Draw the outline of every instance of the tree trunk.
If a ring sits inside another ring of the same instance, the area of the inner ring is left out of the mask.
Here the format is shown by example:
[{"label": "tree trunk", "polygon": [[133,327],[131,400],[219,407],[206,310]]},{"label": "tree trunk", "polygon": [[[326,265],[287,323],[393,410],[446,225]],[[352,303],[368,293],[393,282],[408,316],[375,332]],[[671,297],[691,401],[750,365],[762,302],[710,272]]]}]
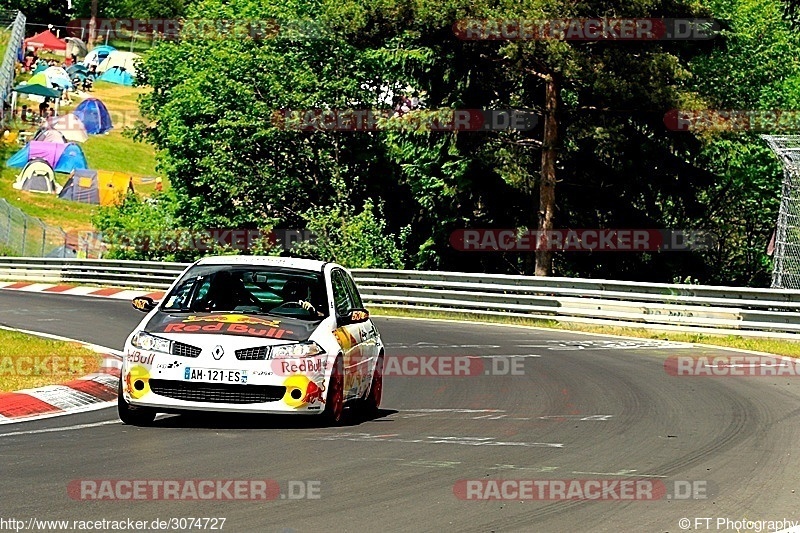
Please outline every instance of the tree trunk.
[{"label": "tree trunk", "polygon": [[96,37],[96,29],[97,25],[96,21],[98,5],[98,0],[91,0],[91,17],[89,27],[89,33],[87,41],[87,48],[91,50],[94,46],[94,42]]},{"label": "tree trunk", "polygon": [[555,74],[551,74],[546,77],[545,88],[544,134],[543,142],[539,192],[538,228],[539,234],[539,244],[535,253],[535,276],[548,276],[552,274],[552,251],[547,248],[549,241],[548,236],[554,228],[556,175],[555,168],[557,152],[558,134],[558,123],[556,114],[558,107],[558,92],[559,88]]}]

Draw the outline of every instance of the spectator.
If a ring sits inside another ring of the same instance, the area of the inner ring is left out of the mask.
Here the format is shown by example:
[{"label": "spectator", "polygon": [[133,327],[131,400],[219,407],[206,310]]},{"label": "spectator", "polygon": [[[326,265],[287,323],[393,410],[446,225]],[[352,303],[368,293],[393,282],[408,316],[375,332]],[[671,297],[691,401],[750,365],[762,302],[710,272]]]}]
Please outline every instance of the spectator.
[{"label": "spectator", "polygon": [[155,191],[158,192],[162,192],[163,190],[163,180],[161,177],[157,177],[155,181]]},{"label": "spectator", "polygon": [[39,116],[42,117],[46,117],[48,111],[49,105],[49,98],[45,98],[45,99],[39,106]]},{"label": "spectator", "polygon": [[27,122],[29,118],[27,105],[22,105],[21,113],[20,116],[20,120],[23,122]]},{"label": "spectator", "polygon": [[418,91],[414,91],[410,100],[410,105],[411,109],[415,109],[419,107],[419,95]]}]

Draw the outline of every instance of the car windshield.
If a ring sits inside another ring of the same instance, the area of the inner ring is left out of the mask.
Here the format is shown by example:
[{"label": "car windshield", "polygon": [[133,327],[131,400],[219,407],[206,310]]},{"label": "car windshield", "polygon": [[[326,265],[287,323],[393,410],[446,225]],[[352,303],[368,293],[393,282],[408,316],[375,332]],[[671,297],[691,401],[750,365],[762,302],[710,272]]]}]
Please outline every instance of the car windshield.
[{"label": "car windshield", "polygon": [[280,267],[201,265],[192,268],[181,278],[174,288],[165,298],[161,310],[167,312],[228,312],[254,314],[269,314],[313,320],[321,319],[329,314],[323,274],[319,273]]}]

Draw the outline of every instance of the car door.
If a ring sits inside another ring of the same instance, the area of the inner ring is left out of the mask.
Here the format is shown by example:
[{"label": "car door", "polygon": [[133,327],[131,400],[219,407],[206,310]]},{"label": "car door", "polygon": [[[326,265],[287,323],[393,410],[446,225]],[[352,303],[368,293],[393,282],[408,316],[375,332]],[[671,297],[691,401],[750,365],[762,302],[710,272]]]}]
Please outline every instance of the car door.
[{"label": "car door", "polygon": [[332,271],[331,278],[334,308],[337,322],[337,326],[334,333],[342,349],[343,356],[344,386],[345,399],[351,399],[359,396],[363,389],[362,385],[363,379],[359,378],[359,373],[363,371],[364,358],[361,353],[360,328],[361,324],[347,324],[343,321],[350,316],[350,311],[356,307],[351,293],[347,286],[346,275],[343,270],[337,268]]},{"label": "car door", "polygon": [[[379,335],[377,329],[371,319],[367,319],[365,322],[358,324],[358,336],[361,356],[365,362],[359,368],[362,393],[366,393],[369,387],[372,374],[380,351],[380,347],[378,343]],[[351,296],[355,309],[365,309],[363,301],[355,283],[351,276],[347,272],[343,272],[347,286]]]}]

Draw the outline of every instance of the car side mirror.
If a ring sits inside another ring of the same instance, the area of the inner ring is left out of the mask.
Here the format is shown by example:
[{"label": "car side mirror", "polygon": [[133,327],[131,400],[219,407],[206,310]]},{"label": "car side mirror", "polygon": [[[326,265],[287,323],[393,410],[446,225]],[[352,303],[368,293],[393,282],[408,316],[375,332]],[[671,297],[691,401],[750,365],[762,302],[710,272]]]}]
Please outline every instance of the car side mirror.
[{"label": "car side mirror", "polygon": [[342,326],[366,322],[369,318],[369,313],[366,309],[360,308],[350,310],[349,314],[339,317],[338,320],[339,325]]},{"label": "car side mirror", "polygon": [[132,306],[136,309],[143,312],[149,312],[156,307],[156,302],[152,298],[143,296],[132,299]]}]

